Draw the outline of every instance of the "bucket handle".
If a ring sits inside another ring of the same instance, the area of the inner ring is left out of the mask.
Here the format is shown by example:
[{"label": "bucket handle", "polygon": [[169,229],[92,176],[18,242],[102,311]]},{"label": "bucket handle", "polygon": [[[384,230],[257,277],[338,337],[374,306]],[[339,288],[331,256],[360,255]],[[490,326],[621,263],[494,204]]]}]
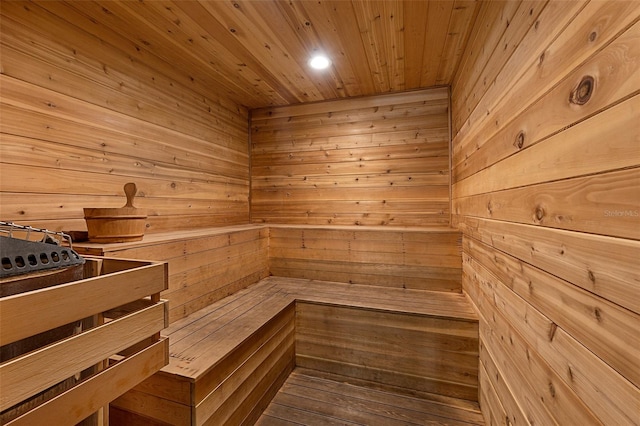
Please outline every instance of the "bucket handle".
[{"label": "bucket handle", "polygon": [[137,192],[137,188],[135,183],[131,182],[124,184],[124,191],[127,199],[127,203],[124,207],[134,208],[133,204],[134,198]]}]

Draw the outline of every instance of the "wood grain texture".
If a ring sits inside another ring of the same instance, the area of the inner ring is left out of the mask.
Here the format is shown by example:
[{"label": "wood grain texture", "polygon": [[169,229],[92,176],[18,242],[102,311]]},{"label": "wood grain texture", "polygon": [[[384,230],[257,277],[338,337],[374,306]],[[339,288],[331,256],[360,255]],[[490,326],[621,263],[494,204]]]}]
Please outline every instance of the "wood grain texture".
[{"label": "wood grain texture", "polygon": [[165,328],[164,314],[165,308],[161,303],[102,325],[72,337],[7,362],[0,369],[0,377],[3,389],[0,405],[4,410],[91,366],[96,364]]},{"label": "wood grain texture", "polygon": [[392,95],[252,111],[251,127],[252,155],[252,221],[260,223],[287,223],[323,225],[377,225],[412,226],[447,225],[449,221],[448,156],[448,91],[443,88]]},{"label": "wood grain texture", "polygon": [[86,11],[77,10],[81,3],[45,2],[38,3],[12,2],[2,9],[2,30],[0,38],[3,55],[0,105],[2,109],[1,148],[2,219],[58,230],[84,230],[83,207],[120,207],[124,200],[121,188],[125,182],[136,181],[139,190],[137,206],[148,210],[147,232],[246,223],[249,217],[248,198],[249,188],[247,110],[220,93],[193,81],[163,58],[142,50],[105,19],[94,21],[89,17],[94,4],[85,4]]},{"label": "wood grain texture", "polygon": [[58,424],[75,424],[119,396],[138,383],[142,381],[166,364],[166,356],[168,349],[168,339],[162,339],[147,348],[90,378],[56,399],[42,405],[25,415],[5,424],[15,426],[25,426],[50,422]]},{"label": "wood grain texture", "polygon": [[[134,58],[127,66],[135,66],[139,60],[151,63],[154,69],[168,68],[168,64],[182,64],[165,72],[169,78],[177,83],[194,88],[212,101],[222,97],[228,102],[251,108],[299,103],[401,91],[450,84],[461,58],[479,9],[479,1],[468,0],[420,2],[399,0],[302,2],[265,2],[155,1],[133,2],[120,0],[58,4],[44,1],[29,5],[29,9],[41,8],[95,36],[94,42],[103,40],[126,53],[119,59]],[[325,72],[317,72],[306,64],[314,52],[324,52],[332,59],[332,66]],[[110,74],[118,73],[120,68],[104,63]],[[134,84],[125,84],[119,90],[135,90]],[[165,87],[166,80],[157,80],[157,85]],[[94,58],[94,64],[100,67],[100,61]]]},{"label": "wood grain texture", "polygon": [[[640,155],[636,120],[638,109],[638,23],[640,11],[636,2],[552,2],[535,5],[537,18],[527,18],[527,32],[501,24],[514,11],[505,4],[485,2],[479,14],[492,20],[475,28],[453,84],[453,220],[463,233],[463,287],[480,314],[480,398],[486,423],[587,424],[611,424],[638,425],[639,399],[637,350],[639,335],[637,258],[640,221],[638,198]],[[520,42],[504,57],[497,40],[517,31]],[[483,50],[483,46],[497,46],[491,51]]]},{"label": "wood grain texture", "polygon": [[[451,95],[456,98],[454,102],[455,108],[473,109],[474,103],[475,86],[479,85],[484,86],[488,85],[509,56],[513,48],[521,40],[517,38],[510,44],[510,39],[519,34],[526,33],[532,22],[536,20],[540,10],[544,8],[546,2],[510,1],[497,8],[486,1],[481,3],[474,29],[462,60],[451,85],[456,92]],[[497,49],[500,53],[496,59],[501,59],[488,65],[487,60]],[[475,62],[483,64],[483,66],[472,66]]]},{"label": "wood grain texture", "polygon": [[428,398],[420,399],[369,387],[365,384],[352,384],[343,382],[343,377],[297,367],[292,373],[259,420],[256,425],[324,424],[339,424],[343,425],[360,424],[410,425],[443,424],[459,426],[484,424],[479,408],[472,405],[464,406],[461,400],[450,399]]},{"label": "wood grain texture", "polygon": [[[373,381],[389,386],[471,400],[477,399],[477,324],[453,319],[427,318],[349,308],[299,302],[296,306],[296,365],[348,377]],[[409,344],[412,350],[406,350]]]},{"label": "wood grain texture", "polygon": [[[453,177],[455,181],[459,181],[525,148],[540,143],[548,143],[545,139],[558,140],[552,137],[568,124],[589,127],[588,123],[581,123],[609,106],[623,101],[631,94],[637,94],[640,90],[640,82],[634,76],[640,60],[640,25],[636,24],[564,78],[562,82],[528,108],[526,114],[522,114],[510,122],[479,147],[474,154],[459,164]],[[601,127],[598,120],[627,119],[637,114],[638,107],[636,99],[600,115],[594,122],[596,127]],[[585,78],[593,78],[596,87],[590,95],[588,103],[579,107],[567,100]],[[632,133],[627,135],[616,136],[628,146],[638,143],[637,136]],[[622,121],[611,128],[634,128],[632,124]],[[599,155],[591,150],[583,149],[592,155]],[[616,148],[609,146],[608,150],[616,152]],[[602,136],[601,139],[607,139],[612,136]],[[619,155],[624,157],[632,153]],[[576,162],[585,161],[576,158]]]},{"label": "wood grain texture", "polygon": [[[523,39],[518,48],[489,87],[481,89],[482,102],[477,105],[470,115],[453,116],[453,122],[463,127],[454,127],[453,161],[456,165],[489,139],[493,134],[530,105],[531,101],[542,96],[574,69],[632,25],[636,20],[639,11],[636,2],[626,1],[588,3],[585,7],[585,2],[551,2],[541,13],[538,26],[534,25]],[[504,96],[510,92],[514,96]]]},{"label": "wood grain texture", "polygon": [[[414,398],[425,398],[439,404],[450,403],[472,411],[477,405],[478,319],[465,294],[382,288],[373,286],[277,277],[270,277],[173,323],[164,331],[171,341],[169,366],[115,402],[119,409],[137,416],[171,424],[253,424],[294,367],[296,357],[307,363],[320,360],[325,353],[324,344],[345,345],[343,349],[336,348],[335,354],[351,353],[353,357],[371,358],[384,367],[374,378],[370,374],[342,376],[355,385],[364,384]],[[341,372],[350,365],[339,358],[331,365]],[[398,347],[415,344],[420,350],[401,354]],[[343,330],[331,340],[326,338],[332,331]],[[371,334],[383,329],[379,339]],[[458,400],[450,395],[462,396]]]},{"label": "wood grain texture", "polygon": [[168,288],[160,295],[165,299],[170,301],[169,320],[173,322],[268,276],[268,231],[264,226],[246,225],[244,226],[211,228],[192,231],[177,231],[147,235],[141,242],[108,244],[76,243],[74,246],[78,253],[89,254],[125,259],[153,259],[167,262],[169,271],[168,278]]},{"label": "wood grain texture", "polygon": [[[3,318],[11,318],[13,321],[1,321],[0,326],[0,333],[3,345],[53,328],[77,321],[95,314],[124,304],[134,299],[161,292],[166,288],[165,276],[166,272],[165,265],[145,263],[129,271],[122,271],[96,278],[90,278],[76,282],[72,285],[56,286],[26,296],[20,295],[0,299],[0,308]],[[49,300],[57,300],[56,305],[50,305]],[[87,300],[85,294],[90,294],[95,296]]]},{"label": "wood grain texture", "polygon": [[[465,260],[465,277],[476,285],[474,297],[478,302],[476,305],[486,316],[498,311],[505,321],[501,329],[505,329],[505,324],[509,324],[510,330],[511,339],[521,339],[527,342],[536,342],[536,351],[551,370],[545,375],[556,381],[569,386],[605,424],[620,422],[633,423],[638,407],[638,389],[591,351],[585,347],[556,323],[538,310],[529,308],[527,300],[512,292],[502,279],[498,278],[482,263],[468,256]],[[518,413],[514,408],[513,396],[505,396],[504,403],[510,413]],[[580,403],[574,400],[573,404],[580,409]],[[495,386],[505,387],[498,381]],[[490,360],[483,360],[489,366]]]},{"label": "wood grain texture", "polygon": [[460,291],[460,235],[456,231],[416,229],[406,230],[382,227],[375,228],[355,227],[348,229],[342,227],[296,226],[270,226],[269,262],[271,274],[278,276],[373,285],[384,287],[445,291]]},{"label": "wood grain texture", "polygon": [[[347,1],[275,3],[259,2],[83,2],[15,1],[2,9],[2,139],[1,214],[4,219],[57,230],[85,230],[82,207],[117,207],[121,202],[122,183],[135,180],[140,190],[139,205],[148,211],[147,233],[245,223],[249,221],[250,180],[247,123],[248,109],[377,94],[417,89],[451,83],[479,9],[477,1],[458,0],[423,3],[410,1]],[[446,224],[450,209],[443,195],[448,191],[448,138],[442,119],[430,120],[432,106],[393,110],[395,101],[375,114],[356,119],[366,127],[371,119],[377,128],[367,149],[350,149],[342,130],[359,128],[336,116],[334,129],[307,133],[342,145],[328,161],[318,149],[303,161],[316,164],[314,185],[324,183],[326,165],[338,173],[350,175],[366,161],[368,168],[357,186],[367,196],[357,205],[329,190],[322,196],[337,203],[291,205],[296,214],[281,215],[280,203],[285,194],[273,192],[257,177],[256,198],[263,206],[260,220],[349,224]],[[325,74],[309,71],[306,62],[311,51],[325,50],[333,57],[333,67]],[[385,139],[394,147],[376,156],[370,148]],[[301,174],[300,168],[284,167],[264,173]],[[352,175],[339,180],[339,192],[353,185]],[[313,191],[307,186],[296,189],[305,201]],[[373,191],[365,181],[378,181],[380,192]],[[419,136],[415,131],[415,120],[425,121]],[[337,167],[358,157],[361,163]],[[417,153],[422,162],[408,161]],[[256,171],[265,165],[256,160]],[[429,196],[416,195],[415,189]]]},{"label": "wood grain texture", "polygon": [[[640,257],[640,245],[638,241],[621,238],[604,237],[587,233],[574,232],[493,220],[478,219],[466,217],[460,225],[466,235],[486,244],[493,248],[513,255],[540,269],[548,272],[572,284],[613,302],[636,313],[640,313],[640,302],[636,288],[640,278],[636,260]],[[602,252],[610,253],[610,257],[603,257]]]},{"label": "wood grain texture", "polygon": [[90,424],[105,424],[107,414],[104,410],[108,403],[124,393],[168,363],[168,341],[160,337],[160,331],[167,326],[167,302],[158,298],[160,292],[166,288],[166,265],[158,263],[87,258],[86,277],[33,291],[24,292],[0,298],[2,349],[6,348],[5,344],[45,333],[66,323],[74,327],[74,331],[43,344],[4,357],[0,370],[0,406],[2,410],[2,423],[15,425],[40,424],[52,421],[58,424],[77,424],[93,413]]}]

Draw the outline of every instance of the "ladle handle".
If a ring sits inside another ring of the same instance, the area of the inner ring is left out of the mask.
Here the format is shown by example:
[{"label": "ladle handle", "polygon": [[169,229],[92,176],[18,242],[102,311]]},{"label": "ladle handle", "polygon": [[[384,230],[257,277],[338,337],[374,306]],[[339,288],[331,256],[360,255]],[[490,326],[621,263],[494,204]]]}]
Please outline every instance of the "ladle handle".
[{"label": "ladle handle", "polygon": [[127,204],[123,207],[127,207],[134,208],[133,203],[134,198],[137,192],[137,188],[135,184],[136,183],[129,182],[124,185],[124,190],[127,200]]}]

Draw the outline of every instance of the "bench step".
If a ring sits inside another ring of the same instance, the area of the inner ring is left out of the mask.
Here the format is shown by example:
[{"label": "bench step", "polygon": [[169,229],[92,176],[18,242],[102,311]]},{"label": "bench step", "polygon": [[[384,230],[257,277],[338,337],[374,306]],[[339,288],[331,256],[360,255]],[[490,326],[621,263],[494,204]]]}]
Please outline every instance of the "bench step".
[{"label": "bench step", "polygon": [[[270,277],[173,323],[164,333],[170,338],[170,364],[134,390],[139,414],[175,425],[221,424],[233,420],[234,424],[251,424],[255,421],[296,365],[349,377],[355,381],[369,381],[391,389],[405,389],[406,394],[436,394],[469,400],[477,399],[478,337],[478,318],[464,294],[426,291],[277,277]],[[131,411],[134,404],[128,403],[126,394],[113,405]],[[171,392],[162,391],[167,381],[174,382]]]}]

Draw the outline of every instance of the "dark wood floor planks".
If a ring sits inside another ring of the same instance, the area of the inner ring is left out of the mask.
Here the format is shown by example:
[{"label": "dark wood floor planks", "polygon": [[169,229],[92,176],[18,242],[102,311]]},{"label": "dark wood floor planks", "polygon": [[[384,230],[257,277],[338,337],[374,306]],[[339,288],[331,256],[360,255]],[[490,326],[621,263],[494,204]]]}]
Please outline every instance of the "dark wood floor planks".
[{"label": "dark wood floor planks", "polygon": [[454,426],[485,425],[477,403],[435,396],[433,400],[417,398],[339,381],[339,377],[307,369],[297,368],[291,374],[276,396],[255,425],[261,426],[296,425],[448,425]]}]

